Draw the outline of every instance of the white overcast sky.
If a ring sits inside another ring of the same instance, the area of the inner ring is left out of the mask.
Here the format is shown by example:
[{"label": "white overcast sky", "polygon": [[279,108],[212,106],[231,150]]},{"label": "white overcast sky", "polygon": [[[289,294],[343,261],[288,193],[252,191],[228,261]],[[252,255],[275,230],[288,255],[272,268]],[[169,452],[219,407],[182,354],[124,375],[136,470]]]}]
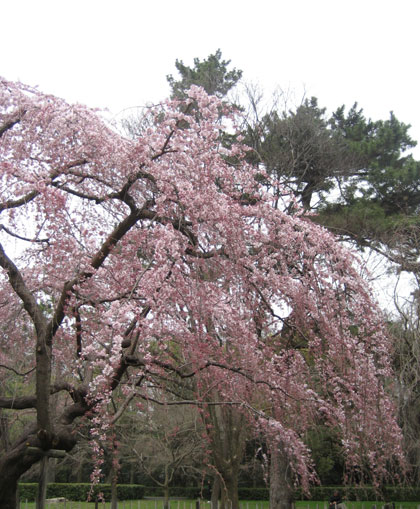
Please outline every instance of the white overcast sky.
[{"label": "white overcast sky", "polygon": [[[412,125],[411,136],[420,142],[420,57],[420,0],[414,0],[177,0],[0,0],[0,75],[11,80],[19,80],[66,99],[71,102],[81,102],[93,107],[108,108],[115,114],[128,107],[161,100],[169,94],[166,74],[176,74],[174,64],[177,58],[192,66],[194,56],[203,59],[220,48],[224,58],[231,60],[234,67],[244,70],[244,81],[257,83],[270,95],[275,87],[295,91],[298,98],[304,93],[317,96],[321,104],[331,111],[343,103],[350,107],[356,100],[369,117],[386,119],[392,109],[401,121]],[[418,147],[414,153],[419,159],[420,151]]]}]

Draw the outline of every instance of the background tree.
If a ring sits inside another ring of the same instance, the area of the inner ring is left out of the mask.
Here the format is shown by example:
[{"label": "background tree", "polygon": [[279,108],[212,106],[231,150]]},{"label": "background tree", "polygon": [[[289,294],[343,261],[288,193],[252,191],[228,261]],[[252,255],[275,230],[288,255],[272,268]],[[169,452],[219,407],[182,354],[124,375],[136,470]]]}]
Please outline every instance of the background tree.
[{"label": "background tree", "polygon": [[187,66],[180,60],[176,60],[175,66],[181,78],[177,80],[171,75],[166,76],[171,89],[171,94],[172,98],[185,99],[187,92],[193,84],[200,86],[210,95],[214,95],[220,99],[225,98],[228,93],[238,82],[242,76],[242,71],[235,68],[230,70],[228,68],[230,61],[222,60],[222,54],[219,48],[215,53],[208,56],[205,60],[201,61],[197,58],[194,59],[194,67]]},{"label": "background tree", "polygon": [[[250,100],[253,107],[253,119],[248,125],[246,135],[247,143],[256,150],[252,156],[255,164],[262,164],[270,175],[275,175],[282,184],[275,192],[278,199],[285,189],[294,194],[306,210],[319,205],[319,199],[333,188],[336,179],[349,175],[353,168],[356,159],[339,137],[334,135],[329,127],[325,108],[319,108],[317,98],[305,99],[303,103],[294,110],[279,110],[277,104],[267,113],[258,112],[258,102],[255,97],[250,96]],[[313,197],[317,197],[317,203],[313,202]]]},{"label": "background tree", "polygon": [[[209,405],[205,406],[202,412],[202,418],[204,422],[209,446],[211,453],[211,461],[213,485],[211,498],[213,507],[239,507],[238,486],[241,465],[244,459],[246,440],[250,435],[250,429],[247,415],[240,411],[235,404],[231,404],[227,401],[220,400],[220,392],[214,392]],[[220,505],[218,503],[220,497]]]},{"label": "background tree", "polygon": [[[178,404],[176,400],[168,401],[165,396],[163,406],[149,401],[144,404],[140,415],[133,416],[130,428],[124,427],[120,434],[121,441],[127,444],[127,449],[139,466],[154,483],[162,488],[164,497],[164,508],[169,507],[170,488],[177,474],[181,472],[192,477],[197,476],[197,468],[203,455],[202,432],[199,416],[194,406]],[[154,398],[155,402],[160,398]]]},{"label": "background tree", "polygon": [[420,477],[420,451],[418,438],[420,433],[419,378],[420,333],[418,292],[414,292],[411,299],[403,305],[398,302],[398,315],[390,318],[391,327],[395,340],[394,359],[397,378],[397,390],[396,394],[398,402],[399,418],[403,432],[405,449],[409,463],[413,482],[417,482]]},{"label": "background tree", "polygon": [[[363,115],[363,111],[355,105],[345,116],[343,107],[339,108],[330,119],[330,124],[333,131],[343,138],[350,149],[359,155],[361,163],[352,173],[351,178],[343,181],[340,186],[341,192],[338,200],[332,200],[322,207],[319,220],[338,234],[357,243],[361,248],[368,247],[378,251],[404,270],[409,267],[413,257],[409,252],[410,238],[415,238],[418,227],[418,211],[420,195],[419,179],[420,175],[420,163],[405,151],[417,145],[408,134],[409,126],[398,121],[392,111],[388,121],[367,121]],[[405,248],[406,265],[399,251],[401,248]]]}]

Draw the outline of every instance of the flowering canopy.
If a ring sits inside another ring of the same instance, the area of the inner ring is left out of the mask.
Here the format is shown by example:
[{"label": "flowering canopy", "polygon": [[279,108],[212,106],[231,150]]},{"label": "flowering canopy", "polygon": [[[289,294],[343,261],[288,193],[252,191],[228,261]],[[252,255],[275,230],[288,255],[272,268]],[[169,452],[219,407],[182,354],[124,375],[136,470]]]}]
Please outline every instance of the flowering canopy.
[{"label": "flowering canopy", "polygon": [[[45,94],[26,86],[1,80],[0,97],[1,244],[0,249],[2,334],[0,338],[1,365],[23,370],[36,366],[36,397],[0,398],[0,407],[17,408],[17,401],[37,409],[37,424],[27,441],[48,449],[58,442],[64,449],[72,447],[64,435],[76,417],[89,413],[105,430],[109,417],[107,406],[111,393],[124,380],[123,395],[147,397],[151,381],[164,387],[164,380],[196,376],[198,400],[211,385],[226,399],[249,411],[259,429],[281,442],[300,480],[306,483],[311,476],[309,452],[301,441],[306,430],[317,420],[340,430],[350,466],[366,462],[381,475],[389,459],[400,455],[400,436],[391,402],[384,390],[384,382],[391,376],[388,339],[378,310],[358,273],[357,262],[328,232],[296,213],[292,215],[273,208],[271,195],[261,184],[257,172],[245,163],[246,146],[222,143],[221,133],[235,124],[227,112],[221,121],[221,102],[193,86],[185,102],[169,101],[151,110],[149,126],[137,140],[126,139],[108,126],[96,112]],[[55,419],[51,413],[50,394],[56,391],[67,391],[73,399]],[[1,378],[11,371],[0,367]]]}]

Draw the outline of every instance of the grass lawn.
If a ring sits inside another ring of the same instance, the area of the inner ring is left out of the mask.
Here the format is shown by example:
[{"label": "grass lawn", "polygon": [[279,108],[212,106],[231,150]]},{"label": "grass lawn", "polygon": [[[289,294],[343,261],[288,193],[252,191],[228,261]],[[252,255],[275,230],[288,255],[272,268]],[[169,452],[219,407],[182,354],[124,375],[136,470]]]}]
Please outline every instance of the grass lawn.
[{"label": "grass lawn", "polygon": [[[118,503],[118,509],[163,509],[163,504],[162,500],[136,500],[134,501],[122,501]],[[47,509],[95,509],[95,503],[79,502],[68,502],[62,503],[47,504]],[[373,509],[375,505],[377,509],[381,509],[384,503],[380,502],[365,501],[363,502],[345,502],[346,509]],[[295,503],[296,509],[327,509],[328,505],[326,501],[298,501]],[[196,509],[196,500],[170,500],[170,509]],[[269,509],[269,501],[242,501],[240,504],[240,509]],[[395,501],[395,509],[420,509],[420,502],[399,502]],[[29,502],[21,501],[20,509],[35,509],[35,502]],[[105,503],[98,503],[98,509],[110,509],[111,505],[109,501]],[[206,501],[201,501],[200,505],[200,509],[210,509],[210,503]]]}]

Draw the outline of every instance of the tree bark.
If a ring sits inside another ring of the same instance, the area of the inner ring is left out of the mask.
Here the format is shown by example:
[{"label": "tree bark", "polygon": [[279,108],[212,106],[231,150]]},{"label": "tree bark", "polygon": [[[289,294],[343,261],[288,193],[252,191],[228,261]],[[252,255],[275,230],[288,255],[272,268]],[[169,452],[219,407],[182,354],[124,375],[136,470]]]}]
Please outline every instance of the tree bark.
[{"label": "tree bark", "polygon": [[221,509],[239,509],[238,485],[239,469],[244,454],[247,428],[246,427],[245,417],[236,409],[227,406],[209,407],[209,415],[212,426],[209,430],[211,440],[214,463],[219,476],[221,491],[221,500],[220,505]]},{"label": "tree bark", "polygon": [[215,474],[213,480],[211,495],[211,509],[219,509],[218,506],[220,495],[221,489],[221,485],[220,476],[217,474]]},{"label": "tree bark", "polygon": [[35,463],[40,459],[35,455],[31,455],[24,453],[27,447],[25,443],[21,443],[19,446],[9,451],[0,458],[0,473],[1,477],[0,490],[0,499],[2,509],[16,509],[18,481],[22,474],[26,472]]},{"label": "tree bark", "polygon": [[169,486],[166,484],[165,483],[164,490],[164,501],[163,505],[164,509],[169,509]]},{"label": "tree bark", "polygon": [[294,493],[290,467],[288,459],[281,446],[275,445],[271,451],[270,468],[270,509],[293,509]]},{"label": "tree bark", "polygon": [[224,489],[222,489],[222,500],[221,507],[224,509],[239,509],[238,483],[238,471],[240,470],[235,468],[235,471],[225,474],[224,483]]},{"label": "tree bark", "polygon": [[[26,472],[36,463],[41,460],[43,456],[42,452],[37,453],[36,449],[41,448],[41,442],[38,436],[36,424],[34,423],[16,442],[12,448],[0,456],[0,495],[1,509],[16,509],[16,495],[19,478]],[[73,448],[77,441],[76,437],[72,432],[72,426],[61,428],[54,438],[57,448],[61,450],[69,451]]]},{"label": "tree bark", "polygon": [[114,468],[112,468],[111,485],[111,509],[117,509],[118,505],[117,488],[117,473]]},{"label": "tree bark", "polygon": [[2,409],[0,409],[0,443],[3,451],[8,451],[9,449],[10,444],[9,431],[9,423],[7,413],[6,415]]}]

